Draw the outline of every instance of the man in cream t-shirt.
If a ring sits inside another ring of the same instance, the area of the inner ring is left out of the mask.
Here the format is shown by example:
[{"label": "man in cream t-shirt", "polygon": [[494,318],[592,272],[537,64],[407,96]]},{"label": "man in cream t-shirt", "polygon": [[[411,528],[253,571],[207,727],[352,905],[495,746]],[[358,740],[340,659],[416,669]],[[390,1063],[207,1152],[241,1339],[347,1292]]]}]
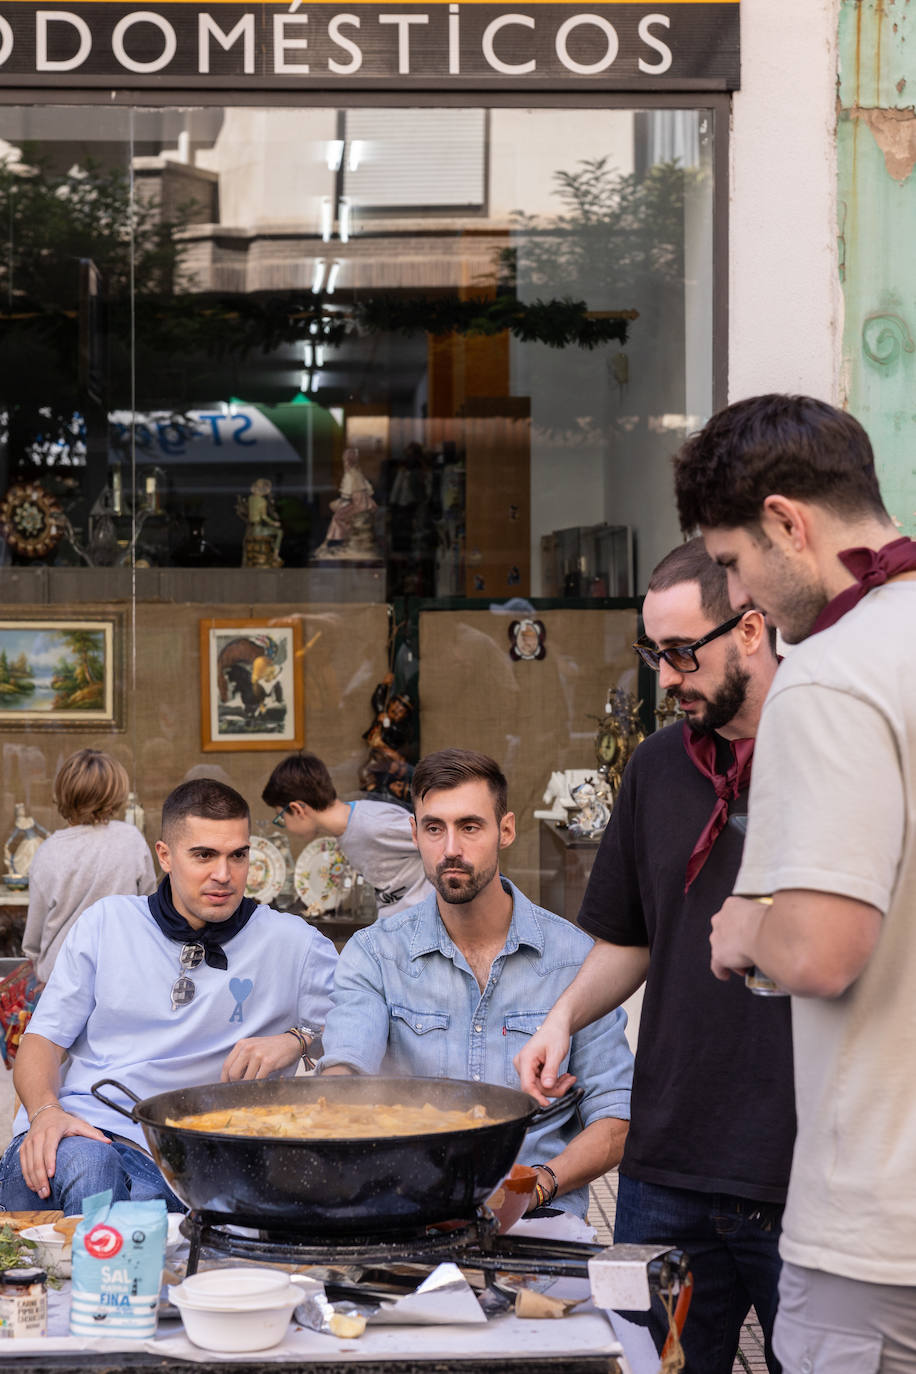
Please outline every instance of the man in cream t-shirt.
[{"label": "man in cream t-shirt", "polygon": [[[733,605],[752,600],[796,647],[780,668],[764,706],[757,739],[744,858],[733,896],[713,919],[712,968],[723,979],[754,964],[792,993],[798,1133],[780,1245],[784,1262],[774,1346],[787,1374],[893,1374],[916,1369],[916,1094],[913,1087],[916,1002],[916,542],[901,537],[882,505],[869,438],[853,418],[809,397],[765,396],[737,403],[717,415],[680,451],[675,470],[682,527],[701,527],[709,553],[727,568]],[[752,899],[771,894],[772,906]]]}]

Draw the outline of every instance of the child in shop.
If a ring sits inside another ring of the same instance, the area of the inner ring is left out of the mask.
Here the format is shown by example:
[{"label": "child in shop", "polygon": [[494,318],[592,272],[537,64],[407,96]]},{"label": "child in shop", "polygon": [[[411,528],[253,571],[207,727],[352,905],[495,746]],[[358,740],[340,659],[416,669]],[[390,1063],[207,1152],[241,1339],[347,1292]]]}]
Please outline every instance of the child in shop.
[{"label": "child in shop", "polygon": [[54,832],[38,849],[29,869],[29,905],[23,940],[23,953],[34,962],[39,983],[46,983],[66,935],[84,909],[101,898],[118,894],[148,895],[157,887],[150,849],[137,827],[113,818],[126,804],[129,782],[123,765],[102,751],[85,748],[69,756],[54,778],[53,799],[67,826]]}]

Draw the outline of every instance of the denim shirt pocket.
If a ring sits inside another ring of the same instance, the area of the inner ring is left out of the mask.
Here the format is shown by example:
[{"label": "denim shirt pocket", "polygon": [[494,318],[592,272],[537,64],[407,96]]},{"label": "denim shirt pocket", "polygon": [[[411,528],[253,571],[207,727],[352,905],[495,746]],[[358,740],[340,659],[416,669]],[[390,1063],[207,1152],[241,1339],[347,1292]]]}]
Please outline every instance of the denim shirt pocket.
[{"label": "denim shirt pocket", "polygon": [[[514,1056],[521,1051],[527,1041],[541,1026],[549,1013],[545,1011],[508,1014],[504,1017],[503,1031],[506,1057],[505,1080],[507,1086],[518,1088],[521,1082],[513,1064]],[[566,1070],[568,1062],[568,1054],[561,1065],[561,1072]]]},{"label": "denim shirt pocket", "polygon": [[436,1010],[420,1010],[402,1005],[390,1004],[389,1065],[393,1071],[414,1076],[446,1077],[448,1068],[448,1030],[450,1019],[449,1013]]}]

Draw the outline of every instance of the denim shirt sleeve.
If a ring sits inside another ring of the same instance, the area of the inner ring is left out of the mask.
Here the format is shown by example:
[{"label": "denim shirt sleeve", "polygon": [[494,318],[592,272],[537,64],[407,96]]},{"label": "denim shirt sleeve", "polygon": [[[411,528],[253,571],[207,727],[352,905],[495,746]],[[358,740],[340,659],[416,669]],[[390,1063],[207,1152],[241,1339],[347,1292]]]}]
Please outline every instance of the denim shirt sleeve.
[{"label": "denim shirt sleeve", "polygon": [[358,932],[349,940],[337,961],[330,1007],[323,1034],[324,1053],[317,1066],[319,1071],[337,1065],[346,1065],[363,1074],[377,1074],[386,1053],[389,1033],[389,1013],[379,961],[370,944],[367,932]]},{"label": "denim shirt sleeve", "polygon": [[630,1093],[634,1060],[625,1036],[626,1014],[620,1007],[573,1035],[568,1071],[576,1075],[577,1083],[586,1089],[579,1109],[584,1124],[606,1117],[630,1120]]}]

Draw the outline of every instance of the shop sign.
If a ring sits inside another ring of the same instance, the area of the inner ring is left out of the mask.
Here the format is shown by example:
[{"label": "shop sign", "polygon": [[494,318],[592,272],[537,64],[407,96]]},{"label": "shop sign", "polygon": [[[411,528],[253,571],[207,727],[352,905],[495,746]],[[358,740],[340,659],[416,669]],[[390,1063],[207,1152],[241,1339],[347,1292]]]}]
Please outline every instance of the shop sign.
[{"label": "shop sign", "polygon": [[739,0],[603,0],[541,0],[492,3],[488,0],[402,0],[398,3],[363,4],[337,0],[286,0],[281,4],[220,0],[132,4],[117,0],[48,5],[29,0],[0,0],[0,87],[113,87],[275,91],[383,89],[481,89],[724,90],[739,85]]}]

